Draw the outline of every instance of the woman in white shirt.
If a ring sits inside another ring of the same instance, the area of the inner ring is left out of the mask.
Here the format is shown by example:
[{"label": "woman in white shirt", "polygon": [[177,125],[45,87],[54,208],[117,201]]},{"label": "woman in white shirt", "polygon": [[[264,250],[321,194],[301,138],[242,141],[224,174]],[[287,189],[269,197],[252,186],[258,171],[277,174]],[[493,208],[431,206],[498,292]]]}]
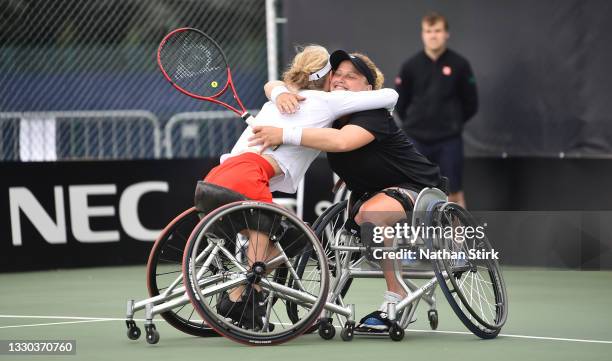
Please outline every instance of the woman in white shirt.
[{"label": "woman in white shirt", "polygon": [[[274,126],[286,128],[283,138],[285,144],[276,150],[269,149],[262,152],[259,146],[249,146],[248,138],[253,135],[251,126],[245,130],[229,154],[222,155],[221,164],[210,171],[205,178],[204,182],[229,189],[241,194],[250,199],[265,202],[272,202],[272,191],[295,192],[308,167],[320,151],[299,146],[302,135],[302,128],[321,128],[330,126],[334,120],[348,114],[364,110],[382,108],[393,108],[399,95],[392,88],[366,92],[330,92],[330,71],[329,54],[324,47],[312,45],[306,47],[296,55],[290,67],[285,73],[283,78],[287,86],[295,90],[305,99],[300,105],[300,114],[282,114],[271,101],[265,104],[253,122],[254,126]],[[245,286],[240,286],[223,295],[217,306],[217,312],[233,319],[244,317],[244,310],[253,309],[247,306],[262,298],[258,284],[245,296]],[[247,254],[249,266],[258,261],[265,261],[278,255],[276,247],[271,247],[267,234],[253,230],[246,230],[249,239],[258,241],[249,243]],[[257,319],[257,313],[249,316]]]}]

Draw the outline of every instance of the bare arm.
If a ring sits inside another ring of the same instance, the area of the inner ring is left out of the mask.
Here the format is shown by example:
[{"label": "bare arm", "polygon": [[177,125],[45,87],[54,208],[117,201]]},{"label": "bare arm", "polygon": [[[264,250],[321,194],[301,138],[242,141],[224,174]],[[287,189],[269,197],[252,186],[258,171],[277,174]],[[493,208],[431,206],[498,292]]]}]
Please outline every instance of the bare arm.
[{"label": "bare arm", "polygon": [[[342,129],[324,128],[306,128],[302,129],[301,144],[303,146],[329,152],[345,152],[357,149],[369,143],[375,139],[371,133],[363,128],[355,125],[346,125]],[[249,138],[249,146],[262,145],[261,151],[269,147],[283,144],[283,128],[268,126],[255,126],[253,130],[254,135]]]},{"label": "bare arm", "polygon": [[349,124],[340,129],[328,128],[305,128],[302,132],[301,145],[307,147],[329,152],[348,152],[363,147],[371,142],[376,138],[370,132],[359,126]]},{"label": "bare arm", "polygon": [[284,82],[277,80],[273,80],[275,81],[270,81],[265,84],[264,87],[264,91],[266,96],[270,101],[273,88],[277,86],[283,86],[285,85]]},{"label": "bare arm", "polygon": [[274,88],[280,86],[285,87],[285,83],[281,81],[276,80],[267,82],[264,86],[264,90],[267,98],[276,104],[279,111],[283,114],[291,114],[296,112],[299,108],[299,102],[305,100],[306,98],[301,96],[298,94],[293,93],[294,89],[284,88],[291,91],[289,92],[284,92],[278,95],[276,99],[272,99],[273,92]]}]

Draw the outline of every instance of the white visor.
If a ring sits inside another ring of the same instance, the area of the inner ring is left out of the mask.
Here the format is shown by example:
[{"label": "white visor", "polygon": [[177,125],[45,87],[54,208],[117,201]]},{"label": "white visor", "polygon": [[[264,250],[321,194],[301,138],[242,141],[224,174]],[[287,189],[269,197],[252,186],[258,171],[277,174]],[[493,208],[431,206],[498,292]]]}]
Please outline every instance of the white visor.
[{"label": "white visor", "polygon": [[321,69],[318,71],[314,73],[310,74],[309,79],[310,81],[314,81],[319,79],[326,75],[332,68],[332,67],[329,61],[328,61],[326,65]]}]

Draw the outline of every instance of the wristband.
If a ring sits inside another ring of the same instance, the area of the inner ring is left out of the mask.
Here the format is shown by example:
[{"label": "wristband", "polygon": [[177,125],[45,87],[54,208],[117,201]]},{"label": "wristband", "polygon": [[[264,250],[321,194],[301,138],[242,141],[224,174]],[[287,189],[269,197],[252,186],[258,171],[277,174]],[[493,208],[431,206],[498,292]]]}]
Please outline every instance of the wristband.
[{"label": "wristband", "polygon": [[300,127],[292,127],[290,128],[283,128],[283,144],[295,145],[298,146],[301,144],[302,132],[302,128]]},{"label": "wristband", "polygon": [[276,100],[279,95],[283,93],[288,93],[290,92],[286,86],[279,85],[279,86],[274,87],[271,92],[270,100],[274,103],[276,103]]}]

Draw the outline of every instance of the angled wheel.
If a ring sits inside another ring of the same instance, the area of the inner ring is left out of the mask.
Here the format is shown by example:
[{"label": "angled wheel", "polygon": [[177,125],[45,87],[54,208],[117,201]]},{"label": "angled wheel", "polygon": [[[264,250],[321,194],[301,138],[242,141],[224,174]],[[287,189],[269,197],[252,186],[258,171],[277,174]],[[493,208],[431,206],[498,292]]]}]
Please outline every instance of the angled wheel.
[{"label": "angled wheel", "polygon": [[[167,291],[170,286],[178,290],[183,286],[182,269],[182,260],[183,252],[189,236],[200,219],[196,210],[193,207],[184,211],[175,218],[164,228],[155,242],[150,253],[147,265],[147,280],[149,295],[153,297]],[[171,325],[181,331],[195,336],[206,337],[219,335],[204,322],[195,311],[191,303],[184,305],[160,314]]]},{"label": "angled wheel", "polygon": [[[320,315],[327,298],[329,278],[326,272],[312,274],[308,277],[298,277],[292,281],[298,287],[287,287],[279,273],[296,275],[294,265],[300,254],[310,253],[313,263],[328,267],[325,254],[317,238],[305,224],[293,214],[282,208],[271,204],[247,201],[232,203],[217,209],[202,219],[194,229],[186,246],[183,259],[183,275],[189,297],[196,310],[207,323],[219,333],[235,341],[252,345],[267,345],[285,342],[308,330]],[[298,304],[300,319],[290,320],[286,311],[288,302]],[[209,267],[214,264],[220,265],[224,272],[216,273]]]},{"label": "angled wheel", "polygon": [[[454,311],[467,328],[479,337],[486,339],[497,337],[507,318],[508,304],[506,289],[500,268],[496,259],[484,258],[479,259],[472,256],[478,251],[481,255],[492,251],[493,249],[483,230],[476,221],[465,209],[454,203],[439,202],[430,204],[428,212],[428,225],[433,226],[438,229],[428,241],[430,250],[447,255],[432,262],[441,289]],[[468,226],[475,230],[468,234]]]}]

